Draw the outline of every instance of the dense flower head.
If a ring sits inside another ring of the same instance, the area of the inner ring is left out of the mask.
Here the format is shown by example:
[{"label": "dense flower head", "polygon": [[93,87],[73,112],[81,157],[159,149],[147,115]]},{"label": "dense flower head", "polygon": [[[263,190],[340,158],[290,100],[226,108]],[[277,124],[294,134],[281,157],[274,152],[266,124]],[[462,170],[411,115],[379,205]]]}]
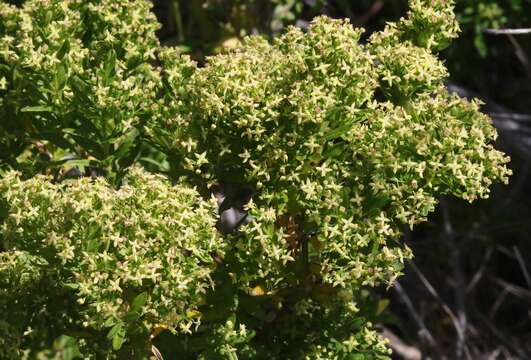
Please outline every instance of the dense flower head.
[{"label": "dense flower head", "polygon": [[[48,177],[38,176],[23,182],[17,173],[10,173],[0,181],[0,194],[9,207],[9,213],[1,228],[3,246],[8,252],[2,254],[0,265],[3,282],[13,282],[1,291],[7,297],[29,283],[38,291],[37,283],[46,280],[51,284],[47,296],[62,298],[64,293],[75,302],[67,305],[74,307],[80,313],[71,322],[85,331],[103,331],[110,326],[122,326],[123,330],[135,324],[149,334],[156,326],[181,331],[189,331],[190,326],[196,326],[198,320],[194,313],[212,283],[210,274],[216,266],[211,254],[223,255],[225,245],[215,230],[215,204],[201,200],[194,189],[181,185],[172,186],[160,176],[150,175],[135,167],[125,179],[126,184],[118,190],[113,189],[103,180],[82,179],[54,185]],[[13,270],[10,262],[22,268],[18,274],[19,280],[8,276]],[[19,326],[40,326],[31,322]],[[2,307],[2,314],[7,314],[8,310]],[[3,307],[14,305],[1,303]]]},{"label": "dense flower head", "polygon": [[402,17],[396,22],[388,23],[383,31],[374,33],[371,37],[371,42],[382,45],[408,41],[417,46],[433,51],[438,51],[447,47],[453,39],[457,38],[460,28],[453,10],[454,0],[408,0],[409,10],[406,17]]},{"label": "dense flower head", "polygon": [[[239,239],[239,248],[248,252],[261,270],[256,275],[267,278],[272,288],[282,281],[281,267],[295,259],[304,237],[310,242],[309,258],[320,266],[324,282],[341,285],[354,282],[360,285],[373,285],[395,279],[404,258],[410,256],[409,250],[396,245],[403,224],[411,226],[424,220],[435,207],[437,196],[451,193],[470,201],[488,196],[488,186],[495,180],[507,180],[506,157],[492,146],[496,133],[488,118],[480,113],[477,105],[448,94],[442,83],[448,72],[427,45],[414,42],[407,29],[420,27],[417,21],[439,28],[447,40],[453,37],[454,18],[448,14],[448,2],[435,2],[430,6],[414,0],[409,17],[389,26],[397,32],[381,40],[388,29],[372,38],[366,46],[359,43],[361,30],[355,29],[346,21],[321,17],[313,20],[306,34],[294,27],[271,44],[259,37],[248,38],[240,48],[211,58],[192,77],[192,131],[198,133],[199,142],[190,150],[186,166],[202,174],[208,181],[241,182],[252,185],[257,192],[248,207],[256,221],[247,225],[245,230],[254,240]],[[420,3],[432,15],[422,17]]]}]

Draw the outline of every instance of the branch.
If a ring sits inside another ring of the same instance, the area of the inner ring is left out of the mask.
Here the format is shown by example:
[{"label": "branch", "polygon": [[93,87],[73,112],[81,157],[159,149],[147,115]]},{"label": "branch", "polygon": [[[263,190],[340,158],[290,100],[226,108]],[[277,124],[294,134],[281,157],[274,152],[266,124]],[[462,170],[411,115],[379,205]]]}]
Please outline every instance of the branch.
[{"label": "branch", "polygon": [[389,345],[393,351],[395,353],[405,360],[422,360],[422,353],[418,348],[408,345],[401,339],[395,334],[391,331],[388,328],[384,327],[382,333],[383,337],[387,338],[389,341]]},{"label": "branch", "polygon": [[409,312],[413,320],[416,324],[420,330],[421,337],[428,342],[431,347],[438,349],[439,347],[433,336],[428,329],[425,324],[421,317],[417,312],[410,298],[404,290],[399,282],[395,281],[393,285],[393,288]]},{"label": "branch", "polygon": [[462,328],[462,325],[458,318],[450,308],[441,298],[435,289],[432,285],[427,279],[424,275],[412,261],[408,260],[407,262],[410,267],[421,281],[428,292],[439,304],[445,313],[448,315],[456,330],[456,332],[459,338],[463,338],[466,330],[465,328]]},{"label": "branch", "polygon": [[454,294],[456,302],[457,318],[459,324],[459,328],[457,328],[457,358],[462,358],[462,355],[465,348],[466,340],[467,317],[466,308],[466,291],[465,278],[461,261],[460,250],[460,244],[459,244],[451,222],[448,205],[445,199],[441,199],[440,206],[441,207],[444,224],[444,232],[450,254],[450,258],[456,282],[456,286],[454,288]]},{"label": "branch", "polygon": [[531,34],[531,28],[527,28],[507,29],[493,29],[487,28],[489,29],[484,29],[481,31],[488,34],[497,35],[520,35]]}]

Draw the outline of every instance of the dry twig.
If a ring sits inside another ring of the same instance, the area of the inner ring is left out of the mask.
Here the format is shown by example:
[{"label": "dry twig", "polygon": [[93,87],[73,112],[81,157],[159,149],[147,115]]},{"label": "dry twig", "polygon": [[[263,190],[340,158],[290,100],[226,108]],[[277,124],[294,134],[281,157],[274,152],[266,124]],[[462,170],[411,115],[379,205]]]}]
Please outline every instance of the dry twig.
[{"label": "dry twig", "polygon": [[401,339],[389,329],[384,327],[382,333],[383,336],[389,340],[389,345],[395,354],[399,355],[402,359],[407,360],[418,360],[422,359],[422,353],[418,348],[408,345]]},{"label": "dry twig", "polygon": [[525,28],[505,29],[494,29],[488,28],[481,30],[485,33],[495,35],[522,35],[531,34],[531,28]]},{"label": "dry twig", "polygon": [[456,330],[458,336],[464,336],[461,334],[467,330],[463,329],[460,322],[454,313],[446,303],[440,297],[435,289],[427,279],[413,262],[408,260],[408,263],[413,270],[419,278],[432,297],[437,301],[443,310],[448,316],[452,322]]},{"label": "dry twig", "polygon": [[438,348],[438,345],[419,314],[417,312],[411,300],[398,281],[397,280],[394,284],[393,288],[405,306],[420,330],[419,333],[427,342],[432,348]]}]

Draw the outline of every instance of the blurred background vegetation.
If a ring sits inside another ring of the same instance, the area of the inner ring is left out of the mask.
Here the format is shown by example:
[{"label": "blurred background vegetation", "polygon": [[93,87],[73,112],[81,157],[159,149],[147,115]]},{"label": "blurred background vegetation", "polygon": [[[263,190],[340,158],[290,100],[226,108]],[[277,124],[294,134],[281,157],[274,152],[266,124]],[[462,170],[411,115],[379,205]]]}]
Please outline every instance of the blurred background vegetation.
[{"label": "blurred background vegetation", "polygon": [[[508,187],[495,186],[490,200],[471,205],[451,198],[443,199],[437,211],[427,223],[412,232],[405,229],[404,241],[412,248],[417,257],[406,266],[405,274],[392,289],[381,289],[376,311],[382,313],[382,329],[389,338],[397,359],[460,359],[531,359],[531,216],[530,212],[531,104],[531,34],[512,35],[504,32],[493,34],[489,29],[531,28],[531,0],[457,0],[456,9],[462,29],[462,35],[443,55],[451,74],[447,84],[450,89],[465,97],[477,97],[485,102],[483,110],[490,114],[500,134],[498,146],[511,155],[514,174]],[[405,15],[407,0],[196,0],[190,1],[168,0],[154,0],[154,9],[162,25],[158,35],[163,44],[176,46],[202,64],[208,56],[236,46],[245,35],[260,34],[270,39],[291,25],[305,28],[314,16],[322,14],[338,18],[349,18],[353,25],[366,28],[365,37],[382,28],[385,23]]]}]

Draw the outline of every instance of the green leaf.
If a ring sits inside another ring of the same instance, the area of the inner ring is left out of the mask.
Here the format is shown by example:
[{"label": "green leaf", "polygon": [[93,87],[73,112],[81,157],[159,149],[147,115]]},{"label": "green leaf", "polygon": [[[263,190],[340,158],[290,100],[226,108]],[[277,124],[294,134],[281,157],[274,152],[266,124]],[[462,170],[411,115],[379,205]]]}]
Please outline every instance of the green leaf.
[{"label": "green leaf", "polygon": [[140,150],[139,142],[136,140],[139,133],[137,129],[134,129],[126,135],[124,140],[118,147],[115,152],[113,156],[115,161],[117,161],[119,166],[123,168],[129,167],[135,160]]},{"label": "green leaf", "polygon": [[99,251],[100,243],[98,238],[92,238],[87,241],[86,250],[87,252],[91,253]]},{"label": "green leaf", "polygon": [[20,111],[24,113],[29,112],[52,112],[53,110],[53,108],[49,106],[27,106],[21,109],[22,110]]},{"label": "green leaf", "polygon": [[123,331],[123,323],[119,322],[118,322],[111,328],[107,335],[108,340],[109,339],[113,339],[115,335],[119,332]]},{"label": "green leaf", "polygon": [[79,284],[73,283],[63,283],[62,286],[68,289],[74,290],[78,290],[79,288]]},{"label": "green leaf", "polygon": [[107,85],[109,83],[113,76],[115,71],[116,59],[116,55],[113,49],[107,54],[107,58],[105,59],[104,68],[104,81]]},{"label": "green leaf", "polygon": [[120,334],[115,335],[112,340],[112,345],[114,350],[119,350],[122,346],[125,341],[125,337]]},{"label": "green leaf", "polygon": [[138,312],[130,312],[126,314],[122,319],[124,322],[129,323],[133,322],[139,319],[141,314]]},{"label": "green leaf", "polygon": [[105,322],[103,326],[106,327],[111,327],[115,325],[116,321],[116,319],[111,317],[112,318],[108,318]]},{"label": "green leaf", "polygon": [[125,341],[125,336],[126,332],[125,331],[124,325],[122,322],[118,322],[120,323],[115,324],[108,333],[107,336],[108,339],[112,340],[112,346],[114,350],[119,350],[122,346]]},{"label": "green leaf", "polygon": [[73,75],[70,79],[70,83],[72,87],[72,88],[76,93],[83,94],[88,89],[89,85],[82,79],[78,76],[77,75]]},{"label": "green leaf", "polygon": [[143,292],[141,293],[135,297],[131,305],[130,312],[140,312],[141,309],[145,304],[148,299],[148,294],[147,292]]},{"label": "green leaf", "polygon": [[340,155],[345,151],[345,146],[342,144],[331,145],[327,150],[326,149],[323,155],[324,158],[332,159],[336,158]]},{"label": "green leaf", "polygon": [[352,354],[348,355],[348,360],[364,360],[367,358],[362,354],[358,353],[356,354]]},{"label": "green leaf", "polygon": [[62,60],[66,54],[70,49],[70,43],[68,39],[67,38],[59,49],[56,54],[57,59]]},{"label": "green leaf", "polygon": [[82,357],[77,344],[76,339],[73,337],[65,335],[62,335],[54,341],[54,349],[60,352],[61,356],[60,359],[65,360],[71,360]]},{"label": "green leaf", "polygon": [[65,165],[73,166],[86,167],[90,166],[93,162],[92,160],[84,159],[76,159],[72,160],[67,160],[65,163]]},{"label": "green leaf", "polygon": [[353,126],[351,123],[346,123],[331,131],[327,134],[325,138],[327,141],[334,140],[334,139],[342,137],[342,135],[348,132]]},{"label": "green leaf", "polygon": [[142,163],[144,163],[152,165],[156,168],[158,172],[160,172],[164,173],[169,171],[170,170],[168,165],[167,162],[162,162],[150,157],[142,157],[138,160]]},{"label": "green leaf", "polygon": [[61,63],[56,66],[55,76],[54,79],[54,83],[55,89],[59,91],[63,88],[66,83],[67,77],[67,71],[68,71],[65,65]]}]

